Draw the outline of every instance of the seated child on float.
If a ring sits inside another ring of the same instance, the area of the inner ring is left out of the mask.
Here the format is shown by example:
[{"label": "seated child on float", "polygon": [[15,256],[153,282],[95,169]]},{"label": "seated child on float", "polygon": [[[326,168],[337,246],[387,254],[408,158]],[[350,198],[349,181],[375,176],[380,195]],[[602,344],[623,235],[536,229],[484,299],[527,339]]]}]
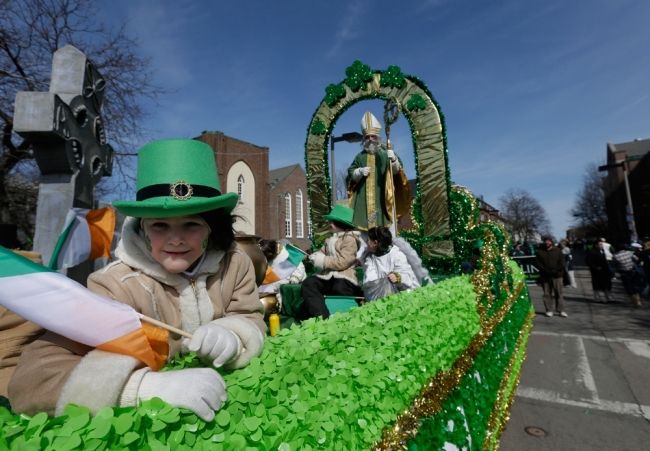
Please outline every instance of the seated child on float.
[{"label": "seated child on float", "polygon": [[337,205],[324,217],[329,223],[331,234],[320,249],[308,256],[318,272],[306,278],[302,285],[301,294],[303,300],[297,317],[301,320],[317,317],[325,319],[329,318],[330,312],[325,301],[325,296],[356,296],[361,293],[355,269],[359,249],[363,243],[353,221],[353,209],[341,205]]},{"label": "seated child on float", "polygon": [[364,297],[370,301],[378,299],[395,293],[420,287],[420,283],[407,259],[406,255],[394,244],[392,234],[389,228],[381,226],[368,229],[367,244],[367,250],[363,262],[364,273],[363,286]]}]

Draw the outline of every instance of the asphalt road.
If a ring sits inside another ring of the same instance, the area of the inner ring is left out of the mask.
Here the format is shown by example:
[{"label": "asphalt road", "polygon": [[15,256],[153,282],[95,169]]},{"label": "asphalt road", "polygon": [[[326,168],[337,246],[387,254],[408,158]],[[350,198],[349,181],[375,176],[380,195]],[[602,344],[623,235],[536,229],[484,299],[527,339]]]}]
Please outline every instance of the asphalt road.
[{"label": "asphalt road", "polygon": [[510,419],[502,436],[500,449],[505,451],[538,450],[650,450],[650,300],[645,296],[642,308],[633,308],[618,279],[614,281],[613,302],[605,304],[594,302],[589,273],[585,267],[576,267],[577,288],[566,287],[565,292],[567,318],[545,317],[541,287],[529,285],[530,294],[537,312],[519,385],[512,407]]}]

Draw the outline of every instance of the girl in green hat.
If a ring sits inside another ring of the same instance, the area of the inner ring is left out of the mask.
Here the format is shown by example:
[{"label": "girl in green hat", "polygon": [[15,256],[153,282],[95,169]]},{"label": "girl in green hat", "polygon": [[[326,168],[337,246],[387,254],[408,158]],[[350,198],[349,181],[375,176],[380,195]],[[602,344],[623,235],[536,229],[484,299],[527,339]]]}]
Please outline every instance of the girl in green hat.
[{"label": "girl in green hat", "polygon": [[[92,291],[131,305],[139,312],[192,334],[191,339],[169,334],[169,356],[194,350],[208,367],[242,368],[262,351],[265,330],[252,261],[234,242],[232,210],[239,199],[235,193],[221,194],[214,154],[208,145],[195,140],[163,140],[147,145],[139,152],[136,201],[114,202],[119,211],[127,215],[116,252],[118,260],[89,276],[88,286]],[[34,414],[41,411],[59,415],[68,403],[87,406],[94,412],[105,406],[132,406],[143,400],[158,397],[174,406],[188,408],[208,422],[226,399],[226,386],[220,375],[211,368],[197,368],[155,373],[132,357],[88,348],[49,332],[25,350],[9,387],[10,401],[16,411]]]},{"label": "girl in green hat", "polygon": [[328,318],[330,313],[325,303],[325,295],[359,296],[361,294],[355,270],[361,239],[352,220],[353,212],[351,208],[340,205],[336,205],[329,214],[323,217],[329,221],[332,234],[326,241],[323,247],[309,256],[315,267],[321,271],[317,274],[310,276],[303,282],[301,291],[303,302],[300,308],[299,319],[303,320],[314,317]]}]

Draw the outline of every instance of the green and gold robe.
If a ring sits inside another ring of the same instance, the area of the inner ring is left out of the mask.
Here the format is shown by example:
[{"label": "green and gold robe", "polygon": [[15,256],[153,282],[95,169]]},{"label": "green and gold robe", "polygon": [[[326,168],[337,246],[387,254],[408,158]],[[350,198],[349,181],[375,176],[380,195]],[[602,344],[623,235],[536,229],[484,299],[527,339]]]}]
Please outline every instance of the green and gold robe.
[{"label": "green and gold robe", "polygon": [[[353,221],[361,231],[377,226],[388,226],[392,223],[390,205],[394,198],[394,192],[392,180],[388,179],[389,183],[387,187],[387,177],[389,162],[385,147],[381,147],[377,152],[373,154],[363,151],[356,155],[348,170],[347,181],[348,191],[350,195],[350,206],[354,211]],[[363,177],[355,183],[352,176],[355,169],[369,166],[370,173],[367,177]],[[400,173],[404,174],[400,168]]]}]

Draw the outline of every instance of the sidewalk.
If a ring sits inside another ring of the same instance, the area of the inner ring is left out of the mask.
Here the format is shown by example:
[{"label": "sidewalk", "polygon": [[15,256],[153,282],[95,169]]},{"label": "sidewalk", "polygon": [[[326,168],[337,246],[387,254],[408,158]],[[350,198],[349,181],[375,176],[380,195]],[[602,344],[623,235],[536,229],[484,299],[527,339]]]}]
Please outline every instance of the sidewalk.
[{"label": "sidewalk", "polygon": [[614,280],[612,303],[594,303],[589,272],[585,267],[577,267],[575,272],[578,288],[565,287],[567,318],[545,317],[541,287],[529,285],[530,294],[537,313],[529,342],[527,357],[523,367],[520,383],[511,411],[511,417],[501,439],[501,450],[650,450],[650,301],[644,297],[642,308],[633,308],[619,280]]}]

